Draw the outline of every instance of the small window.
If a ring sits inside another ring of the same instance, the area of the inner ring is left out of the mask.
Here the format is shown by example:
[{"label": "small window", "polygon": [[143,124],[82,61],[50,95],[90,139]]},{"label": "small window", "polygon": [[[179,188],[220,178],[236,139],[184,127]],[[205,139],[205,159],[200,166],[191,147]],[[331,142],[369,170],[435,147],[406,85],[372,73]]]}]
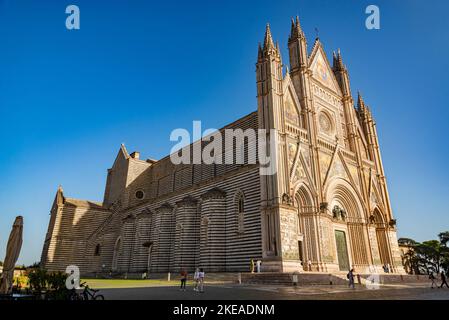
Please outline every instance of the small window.
[{"label": "small window", "polygon": [[238,202],[238,213],[243,213],[244,211],[244,200],[242,196],[240,196]]},{"label": "small window", "polygon": [[141,190],[137,190],[139,191],[136,191],[135,195],[136,199],[140,199],[139,200],[143,199],[145,195],[143,191]]},{"label": "small window", "polygon": [[244,233],[244,198],[242,194],[238,196],[237,203],[237,233],[240,234]]},{"label": "small window", "polygon": [[95,248],[95,250],[94,255],[96,256],[100,256],[101,252],[101,248],[100,244],[97,244]]}]

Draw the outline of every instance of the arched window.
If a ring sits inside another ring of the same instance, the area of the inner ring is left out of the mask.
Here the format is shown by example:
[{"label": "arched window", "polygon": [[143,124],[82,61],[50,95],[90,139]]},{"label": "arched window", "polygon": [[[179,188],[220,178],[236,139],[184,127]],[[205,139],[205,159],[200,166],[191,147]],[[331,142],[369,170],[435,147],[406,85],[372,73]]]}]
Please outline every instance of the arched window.
[{"label": "arched window", "polygon": [[101,248],[100,244],[97,244],[95,248],[94,255],[96,256],[100,256],[101,252]]},{"label": "arched window", "polygon": [[237,233],[240,234],[244,233],[244,219],[245,201],[244,196],[242,192],[238,192],[236,196],[236,201],[237,221]]}]

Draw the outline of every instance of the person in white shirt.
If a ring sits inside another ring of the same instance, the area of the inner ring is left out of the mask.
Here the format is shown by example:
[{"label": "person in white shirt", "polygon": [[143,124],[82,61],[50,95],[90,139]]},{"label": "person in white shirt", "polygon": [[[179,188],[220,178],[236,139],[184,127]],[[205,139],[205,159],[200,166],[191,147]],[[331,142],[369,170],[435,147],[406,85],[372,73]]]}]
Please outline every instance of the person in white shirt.
[{"label": "person in white shirt", "polygon": [[204,292],[204,283],[205,273],[203,269],[204,268],[200,268],[198,275],[199,281],[199,292],[202,293]]},{"label": "person in white shirt", "polygon": [[194,287],[194,291],[198,291],[199,281],[199,268],[196,268],[194,275],[195,286]]},{"label": "person in white shirt", "polygon": [[261,271],[261,265],[262,261],[261,260],[257,260],[256,264],[257,268],[257,273],[260,273]]}]

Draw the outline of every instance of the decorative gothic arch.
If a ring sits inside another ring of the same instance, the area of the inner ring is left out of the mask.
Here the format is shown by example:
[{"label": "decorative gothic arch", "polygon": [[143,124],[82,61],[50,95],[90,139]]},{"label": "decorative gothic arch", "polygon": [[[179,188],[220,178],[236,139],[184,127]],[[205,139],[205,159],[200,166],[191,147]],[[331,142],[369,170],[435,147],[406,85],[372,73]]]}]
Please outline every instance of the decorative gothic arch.
[{"label": "decorative gothic arch", "polygon": [[[369,263],[369,251],[366,245],[367,236],[366,231],[365,207],[356,190],[352,187],[350,183],[344,179],[340,178],[332,178],[325,189],[326,199],[329,201],[328,212],[333,215],[334,222],[339,224],[334,224],[334,228],[336,249],[340,270],[347,268],[349,261],[352,267],[366,267]],[[349,260],[344,257],[349,255]],[[334,215],[337,211],[337,216]]]},{"label": "decorative gothic arch", "polygon": [[116,241],[114,245],[113,257],[112,264],[112,269],[113,271],[117,271],[118,269],[118,261],[121,254],[121,250],[122,242],[121,236],[119,236]]},{"label": "decorative gothic arch", "polygon": [[335,178],[330,180],[325,190],[326,200],[327,198],[329,202],[329,209],[331,213],[334,206],[339,206],[345,210],[349,221],[352,222],[364,223],[365,221],[364,206],[356,190],[351,186],[349,182],[341,178]]},{"label": "decorative gothic arch", "polygon": [[383,212],[379,206],[376,206],[373,211],[371,216],[370,217],[370,222],[375,224],[377,228],[378,227],[387,227],[387,220]]},{"label": "decorative gothic arch", "polygon": [[305,183],[302,182],[298,184],[297,185],[294,190],[295,200],[296,203],[300,213],[307,212],[312,212],[314,211],[314,207],[313,202],[314,204],[312,193],[310,189]]},{"label": "decorative gothic arch", "polygon": [[370,217],[370,222],[375,225],[376,235],[376,240],[378,248],[380,261],[384,265],[391,263],[391,261],[388,248],[389,248],[388,233],[388,225],[387,220],[379,207],[376,207],[373,211],[372,215]]},{"label": "decorative gothic arch", "polygon": [[318,259],[318,253],[317,248],[315,245],[317,239],[315,233],[314,226],[313,228],[314,215],[316,212],[316,208],[314,205],[313,195],[311,190],[305,183],[301,182],[295,186],[294,190],[295,190],[294,196],[297,209],[296,222],[295,220],[296,227],[296,231],[298,235],[298,240],[299,260],[303,262],[311,260],[310,261],[316,262]]}]

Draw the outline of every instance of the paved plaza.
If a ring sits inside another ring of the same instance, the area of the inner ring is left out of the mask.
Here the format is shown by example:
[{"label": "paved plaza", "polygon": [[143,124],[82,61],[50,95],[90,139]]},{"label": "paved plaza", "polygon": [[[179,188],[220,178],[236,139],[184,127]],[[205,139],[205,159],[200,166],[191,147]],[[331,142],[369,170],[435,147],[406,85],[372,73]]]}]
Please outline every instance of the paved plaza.
[{"label": "paved plaza", "polygon": [[121,299],[132,300],[168,300],[172,299],[177,300],[336,300],[341,299],[345,300],[370,299],[377,300],[381,299],[390,300],[413,300],[417,299],[428,300],[449,300],[449,289],[445,288],[438,288],[432,289],[424,284],[390,285],[384,285],[378,289],[368,289],[364,286],[357,286],[354,290],[342,285],[340,286],[319,285],[294,287],[290,286],[252,285],[224,284],[222,285],[213,285],[205,286],[205,293],[198,293],[194,291],[192,287],[188,287],[186,291],[180,291],[178,287],[174,286],[160,286],[133,288],[115,288],[102,289],[101,292],[107,300]]}]

